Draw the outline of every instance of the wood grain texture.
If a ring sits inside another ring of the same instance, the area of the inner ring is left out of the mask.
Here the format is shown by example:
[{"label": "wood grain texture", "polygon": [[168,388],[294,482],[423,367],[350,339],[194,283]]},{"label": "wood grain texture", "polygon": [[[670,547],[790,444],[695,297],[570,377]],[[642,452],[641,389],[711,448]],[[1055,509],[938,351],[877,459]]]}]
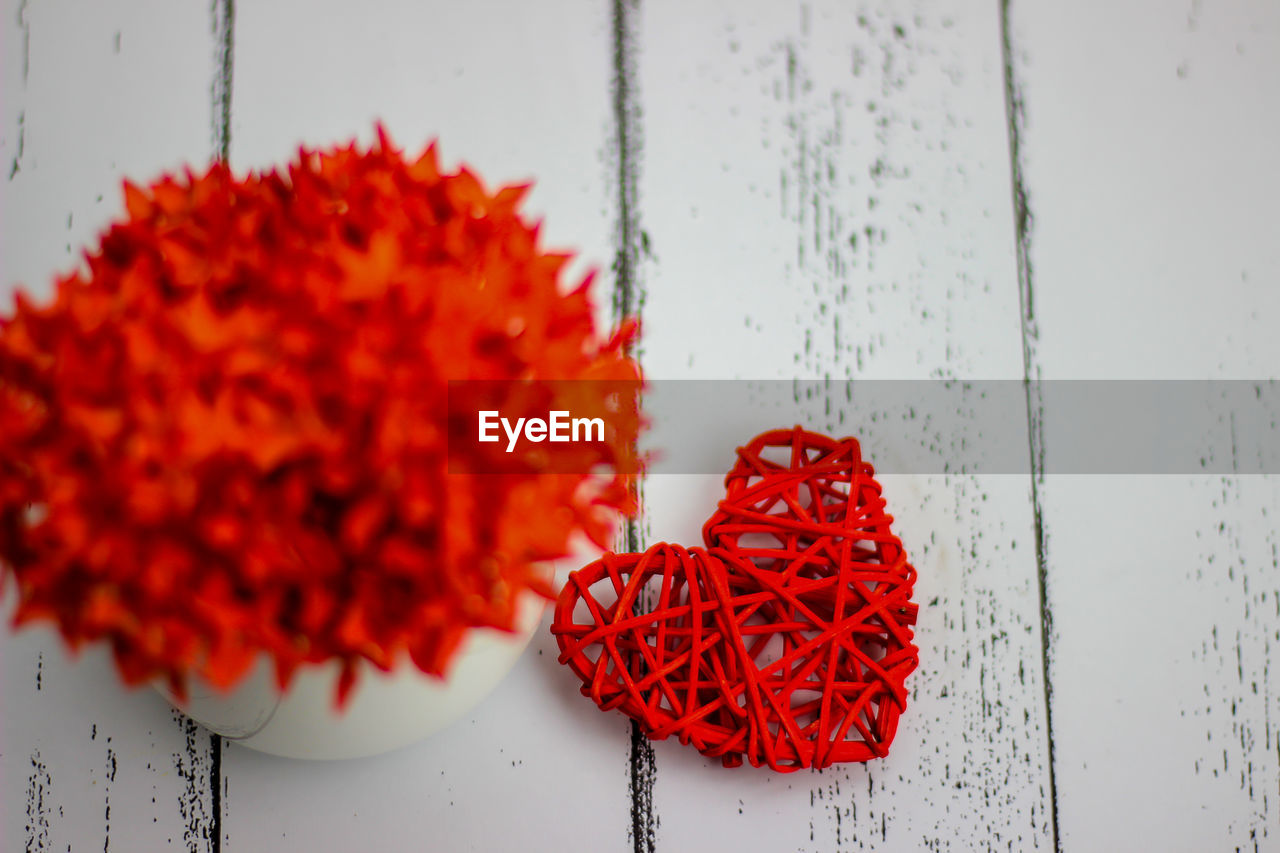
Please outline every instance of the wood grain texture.
[{"label": "wood grain texture", "polygon": [[[625,223],[619,220],[620,168],[612,81],[615,72],[612,10],[606,4],[360,4],[299,2],[237,5],[230,156],[235,169],[260,168],[289,159],[300,142],[316,145],[372,140],[374,122],[381,119],[397,143],[415,153],[436,137],[445,167],[465,161],[491,183],[537,180],[525,210],[543,221],[543,246],[578,250],[571,279],[593,266],[602,269],[595,293],[601,322],[611,319],[610,276]],[[545,624],[511,676],[469,717],[436,736],[392,755],[363,761],[314,764],[267,758],[229,743],[223,755],[227,849],[266,850],[394,849],[501,850],[630,849],[631,732],[625,720],[603,716],[579,695],[574,675],[555,662],[558,649]],[[304,35],[281,39],[305,20]]]},{"label": "wood grain texture", "polygon": [[[628,318],[642,322],[646,295],[642,263],[647,254],[647,239],[640,220],[638,192],[643,153],[643,121],[638,74],[640,23],[639,0],[613,0],[611,18],[613,70],[611,85],[614,129],[609,157],[615,167],[616,219],[612,318],[617,322]],[[630,723],[629,785],[630,813],[629,836],[634,853],[653,853],[656,849],[656,818],[653,808],[653,791],[656,778],[656,757],[651,743],[636,720]],[[615,549],[636,554],[648,547],[644,478],[637,482],[640,511],[637,517],[628,518]],[[642,344],[633,344],[632,355],[638,356]]]},{"label": "wood grain texture", "polygon": [[[4,3],[0,24],[4,66],[0,81],[0,156],[6,177],[0,204],[0,310],[9,313],[13,291],[20,285],[41,300],[51,295],[53,277],[79,264],[81,251],[122,208],[121,178],[145,181],[187,162],[206,163],[211,155],[209,89],[215,59],[206,7],[156,2],[95,4],[22,1]],[[127,691],[120,687],[108,655],[96,650],[72,663],[49,629],[42,627],[0,637],[0,850],[217,850],[217,823],[212,801],[210,736],[176,716],[151,690]]]},{"label": "wood grain texture", "polygon": [[[1271,151],[1280,123],[1275,97],[1280,74],[1280,15],[1273,3],[1088,3],[1067,9],[1014,1],[1010,11],[1011,67],[1023,108],[1017,117],[1028,211],[1026,238],[1030,282],[1027,322],[1031,375],[1044,378],[1275,379],[1280,366],[1279,217],[1275,210],[1280,174]],[[1051,667],[1060,825],[1064,849],[1277,849],[1280,787],[1280,700],[1271,670],[1272,650],[1280,640],[1280,571],[1275,530],[1280,496],[1276,476],[1063,476],[1041,479],[1048,599],[1053,621]],[[1050,431],[1059,413],[1049,408],[1036,413]],[[1044,456],[1051,464],[1055,445],[1046,440]]]},{"label": "wood grain texture", "polygon": [[[995,6],[831,2],[767,5],[650,3],[644,6],[640,62],[644,149],[639,211],[647,242],[644,360],[650,377],[738,379],[906,379],[1021,376],[1020,327],[998,16]],[[656,812],[658,849],[1043,849],[1053,845],[1032,514],[1026,477],[949,477],[902,474],[883,478],[896,526],[919,570],[921,668],[908,680],[912,698],[888,760],[789,776],[748,769],[728,771],[673,741],[657,744]],[[660,476],[646,484],[649,539],[696,542],[700,524],[721,488],[717,477]],[[842,434],[863,415],[835,390],[825,420],[808,426]],[[656,424],[673,438],[679,424]]]}]

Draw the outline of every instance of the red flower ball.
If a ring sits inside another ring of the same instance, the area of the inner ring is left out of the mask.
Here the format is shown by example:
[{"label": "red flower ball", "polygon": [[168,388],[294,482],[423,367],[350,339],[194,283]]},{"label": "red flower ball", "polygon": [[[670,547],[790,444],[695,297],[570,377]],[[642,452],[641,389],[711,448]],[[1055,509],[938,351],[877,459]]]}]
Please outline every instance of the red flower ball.
[{"label": "red flower ball", "polygon": [[282,687],[300,663],[340,659],[345,693],[361,658],[387,668],[405,650],[423,671],[442,674],[467,628],[512,628],[517,598],[527,590],[550,594],[535,563],[562,555],[577,531],[603,542],[616,510],[633,510],[627,476],[639,424],[635,412],[613,417],[609,439],[591,446],[577,473],[553,473],[534,458],[518,470],[481,474],[449,473],[448,442],[475,426],[447,417],[449,380],[637,380],[640,372],[626,352],[631,325],[603,341],[595,330],[587,280],[569,290],[559,280],[566,258],[539,250],[535,229],[517,215],[521,186],[489,193],[469,170],[441,174],[433,147],[407,161],[381,132],[373,149],[303,150],[289,168],[236,179],[224,165],[159,181],[146,190],[125,183],[126,218],[110,227],[82,271],[59,279],[53,304],[37,307],[19,293],[13,317],[0,319],[0,561],[18,589],[16,621],[52,620],[71,645],[108,640],[127,683],[164,676],[179,693],[192,671],[221,686],[234,684],[261,651],[273,657]]}]

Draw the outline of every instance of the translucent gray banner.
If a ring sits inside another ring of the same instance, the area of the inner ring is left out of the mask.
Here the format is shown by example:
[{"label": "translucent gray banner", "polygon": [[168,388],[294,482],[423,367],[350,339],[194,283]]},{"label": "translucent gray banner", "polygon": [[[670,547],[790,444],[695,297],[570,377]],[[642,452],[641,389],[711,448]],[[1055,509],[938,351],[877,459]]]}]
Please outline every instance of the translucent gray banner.
[{"label": "translucent gray banner", "polygon": [[[860,441],[865,457],[882,473],[952,474],[1029,474],[1033,452],[1039,453],[1039,468],[1047,474],[1280,474],[1280,381],[1017,381],[835,381],[659,380],[646,383],[642,403],[651,425],[640,442],[652,474],[724,473],[733,462],[733,449],[764,430],[797,425],[836,436],[852,435]],[[1042,427],[1033,451],[1029,423]]]}]

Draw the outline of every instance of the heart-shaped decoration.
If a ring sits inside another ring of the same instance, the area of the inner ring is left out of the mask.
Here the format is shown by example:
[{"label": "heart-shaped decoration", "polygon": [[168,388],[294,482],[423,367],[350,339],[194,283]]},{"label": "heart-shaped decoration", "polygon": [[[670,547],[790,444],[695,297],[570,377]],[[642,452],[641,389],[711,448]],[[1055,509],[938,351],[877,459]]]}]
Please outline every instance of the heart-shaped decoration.
[{"label": "heart-shaped decoration", "polygon": [[872,466],[863,460],[856,439],[833,439],[797,428],[764,433],[739,450],[737,463],[726,477],[726,496],[703,528],[705,549],[659,543],[642,554],[610,554],[572,574],[559,597],[552,626],[564,662],[584,681],[582,691],[605,710],[617,708],[639,722],[649,737],[660,740],[671,735],[732,767],[747,762],[783,771],[886,756],[906,700],[905,678],[919,663],[912,630],[918,610],[910,598],[916,574],[895,535]]}]

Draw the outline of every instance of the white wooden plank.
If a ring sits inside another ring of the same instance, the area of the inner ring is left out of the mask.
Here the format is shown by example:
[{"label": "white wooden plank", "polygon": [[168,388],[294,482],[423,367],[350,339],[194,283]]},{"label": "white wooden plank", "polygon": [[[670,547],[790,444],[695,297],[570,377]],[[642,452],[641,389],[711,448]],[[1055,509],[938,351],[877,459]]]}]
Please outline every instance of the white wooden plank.
[{"label": "white wooden plank", "polygon": [[[1280,79],[1280,8],[1265,2],[1127,3],[1013,4],[1010,33],[1014,76],[1024,105],[1019,140],[1030,215],[1028,340],[1034,374],[1046,378],[1276,378],[1280,365],[1280,309],[1277,198],[1280,174],[1271,151],[1280,123],[1274,92]],[[1280,696],[1270,674],[1272,650],[1280,639],[1280,579],[1275,522],[1280,494],[1276,476],[1050,477],[1040,483],[1052,619],[1052,705],[1061,837],[1065,849],[1277,849]],[[1040,411],[1048,437],[1060,412]],[[1055,444],[1046,438],[1045,457],[1052,465]]]},{"label": "white wooden plank", "polygon": [[[644,117],[640,217],[652,254],[644,269],[645,369],[656,378],[1018,378],[1023,373],[997,6],[814,2],[797,5],[648,3],[641,11],[640,90]],[[1025,476],[942,477],[907,473],[883,478],[896,525],[918,570],[920,669],[910,678],[911,700],[887,760],[782,777],[767,770],[728,770],[673,741],[656,744],[656,846],[660,849],[939,849],[968,846],[1021,850],[1053,845],[1032,514]],[[719,477],[660,477],[646,483],[647,539],[693,542],[720,488]],[[836,398],[830,421],[812,427],[839,433],[856,411]]]},{"label": "white wooden plank", "polygon": [[[573,3],[360,4],[300,1],[237,7],[231,162],[238,169],[265,167],[293,156],[297,146],[372,140],[374,120],[382,120],[397,143],[415,153],[437,136],[446,168],[465,160],[491,183],[537,179],[526,210],[545,219],[544,245],[579,250],[577,269],[602,268],[597,294],[602,319],[607,319],[615,231],[616,163],[606,156],[612,144],[610,20],[608,6]],[[229,744],[223,762],[228,849],[396,849],[501,850],[627,849],[629,729],[624,722],[591,712],[568,670],[555,663],[557,649],[545,624],[512,675],[468,718],[430,739],[393,755],[356,762],[307,764],[264,757]],[[305,19],[305,37],[280,39]]]},{"label": "white wooden plank", "polygon": [[[24,2],[3,3],[0,152],[6,179],[0,205],[0,311],[11,311],[13,291],[19,284],[42,300],[51,294],[53,276],[74,267],[99,230],[122,211],[120,178],[150,179],[185,162],[206,163],[211,153],[209,92],[214,53],[207,8],[159,2],[89,4],[66,2]],[[213,773],[209,736],[178,718],[152,690],[125,691],[117,682],[109,657],[98,650],[71,664],[49,628],[40,627],[0,638],[0,681],[4,704],[0,731],[0,850],[122,849],[213,850],[216,830],[210,784]]]}]

